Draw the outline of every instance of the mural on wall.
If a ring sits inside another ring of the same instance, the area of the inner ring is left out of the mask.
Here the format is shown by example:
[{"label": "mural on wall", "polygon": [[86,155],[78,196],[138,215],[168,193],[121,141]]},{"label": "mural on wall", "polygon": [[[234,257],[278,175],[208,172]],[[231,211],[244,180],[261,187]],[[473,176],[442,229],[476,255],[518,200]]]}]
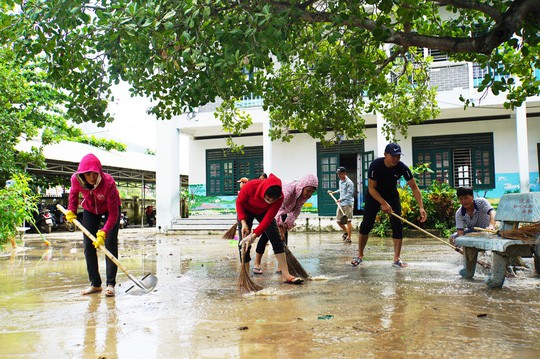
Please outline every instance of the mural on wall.
[{"label": "mural on wall", "polygon": [[[236,213],[236,196],[206,196],[206,186],[202,184],[195,185],[189,185],[190,199],[189,201],[190,205],[190,214],[206,214],[206,212],[213,213],[228,214],[232,214]],[[305,212],[317,213],[317,194],[314,194],[303,206],[302,211]]]},{"label": "mural on wall", "polygon": [[[236,214],[235,206],[236,196],[206,196],[206,186],[201,183],[196,185],[189,185],[189,210],[190,214],[200,215],[209,214]],[[506,193],[510,193],[519,192],[519,173],[501,173],[496,175],[496,188],[492,190],[483,190],[475,191],[476,196],[495,199],[501,197]],[[318,213],[317,202],[317,194],[314,194],[304,205],[302,212],[313,213]],[[534,172],[530,174],[530,192],[540,192],[539,173]]]}]

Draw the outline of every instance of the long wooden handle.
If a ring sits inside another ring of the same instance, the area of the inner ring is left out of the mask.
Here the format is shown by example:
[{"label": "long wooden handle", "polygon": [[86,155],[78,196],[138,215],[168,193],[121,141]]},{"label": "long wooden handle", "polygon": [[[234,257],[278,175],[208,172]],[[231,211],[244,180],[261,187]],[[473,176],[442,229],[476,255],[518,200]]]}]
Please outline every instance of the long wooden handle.
[{"label": "long wooden handle", "polygon": [[485,232],[493,234],[497,234],[498,232],[497,230],[493,230],[485,228],[477,227],[473,227],[474,230],[478,231]]},{"label": "long wooden handle", "polygon": [[333,195],[332,193],[328,192],[327,192],[333,199],[342,213],[344,215],[345,215],[344,210],[342,208],[340,204],[337,200]]},{"label": "long wooden handle", "polygon": [[[125,267],[123,267],[116,257],[102,244],[97,247],[106,254],[106,256],[119,268],[139,287],[144,290],[147,290],[143,283],[139,281],[139,280],[129,273]],[[96,237],[85,228],[77,219],[73,219],[73,223],[88,237],[95,243],[97,242]],[[67,214],[67,211],[60,203],[55,206],[65,215]]]},{"label": "long wooden handle", "polygon": [[406,223],[412,226],[426,234],[440,241],[449,246],[455,250],[461,253],[461,249],[452,245],[452,244],[440,238],[425,230],[411,222],[393,212],[391,214]]}]

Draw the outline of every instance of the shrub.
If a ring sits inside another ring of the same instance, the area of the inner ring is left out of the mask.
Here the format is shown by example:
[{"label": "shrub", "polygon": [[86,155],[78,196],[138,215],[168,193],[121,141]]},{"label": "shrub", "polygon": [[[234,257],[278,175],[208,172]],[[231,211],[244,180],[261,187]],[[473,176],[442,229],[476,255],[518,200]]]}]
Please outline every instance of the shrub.
[{"label": "shrub", "polygon": [[[440,183],[434,180],[427,189],[421,191],[424,208],[427,213],[427,220],[423,224],[419,220],[419,207],[409,186],[397,188],[400,195],[402,210],[402,217],[422,228],[437,229],[442,232],[442,236],[446,237],[450,235],[455,227],[455,212],[459,207],[459,203],[456,198],[455,189],[446,183]],[[384,235],[385,232],[390,229],[390,223],[388,215],[384,215],[378,214],[373,233],[377,235]],[[404,229],[410,227],[404,222]]]},{"label": "shrub", "polygon": [[34,220],[34,215],[38,210],[37,206],[38,200],[38,196],[33,193],[29,186],[30,178],[23,174],[13,176],[12,186],[0,189],[0,245],[4,244],[10,239],[14,238],[17,234],[16,227],[21,226],[27,221],[32,223]]}]

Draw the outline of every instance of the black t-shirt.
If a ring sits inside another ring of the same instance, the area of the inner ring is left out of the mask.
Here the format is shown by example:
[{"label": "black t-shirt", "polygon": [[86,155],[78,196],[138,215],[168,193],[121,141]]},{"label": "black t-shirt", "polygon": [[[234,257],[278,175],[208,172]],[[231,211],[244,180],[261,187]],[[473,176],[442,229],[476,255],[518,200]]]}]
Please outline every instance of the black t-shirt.
[{"label": "black t-shirt", "polygon": [[[394,167],[389,168],[384,163],[384,156],[376,159],[370,164],[368,172],[368,178],[377,182],[376,189],[383,198],[389,198],[394,196],[398,196],[397,188],[397,184],[402,175],[407,182],[413,178],[411,170],[401,161]],[[369,191],[367,196],[370,196]]]}]

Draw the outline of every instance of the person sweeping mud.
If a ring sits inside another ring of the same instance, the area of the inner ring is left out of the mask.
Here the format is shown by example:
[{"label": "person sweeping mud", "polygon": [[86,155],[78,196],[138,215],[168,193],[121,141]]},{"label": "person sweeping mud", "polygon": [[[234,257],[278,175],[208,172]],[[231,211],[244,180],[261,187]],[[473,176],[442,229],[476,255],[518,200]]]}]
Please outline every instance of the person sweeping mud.
[{"label": "person sweeping mud", "polygon": [[[340,198],[335,201],[338,206],[336,213],[337,223],[344,232],[342,237],[345,244],[350,244],[351,242],[354,198],[354,184],[351,179],[347,175],[346,167],[339,167],[336,172],[339,178],[339,189],[335,191],[328,190],[327,192],[332,195],[338,193]],[[340,219],[345,215],[347,218],[347,223],[342,223]]]},{"label": "person sweeping mud", "polygon": [[[95,155],[89,154],[82,158],[77,171],[72,175],[68,209],[66,219],[71,222],[78,217],[76,215],[79,204],[79,194],[84,198],[80,205],[84,208],[82,223],[85,228],[96,237],[97,241],[93,242],[89,237],[83,234],[84,249],[90,286],[82,291],[82,296],[102,291],[102,281],[99,271],[96,249],[103,244],[114,256],[118,258],[118,236],[121,202],[118,190],[112,176],[103,172],[101,163]],[[111,297],[115,295],[115,290],[117,266],[106,256],[106,286],[105,295]],[[103,215],[107,218],[105,225],[100,229],[100,222]]]},{"label": "person sweeping mud", "polygon": [[[362,263],[364,255],[364,250],[368,240],[370,232],[374,225],[375,219],[377,214],[380,209],[389,214],[395,213],[401,216],[401,206],[399,194],[397,190],[397,182],[403,176],[410,187],[419,206],[420,218],[420,222],[425,222],[427,218],[427,214],[423,207],[423,203],[420,191],[410,169],[400,160],[402,154],[400,145],[394,143],[390,143],[385,147],[384,157],[380,157],[376,159],[370,164],[368,172],[368,194],[366,195],[363,218],[360,227],[358,254],[351,262],[352,266],[357,266]],[[400,219],[390,215],[394,248],[394,257],[392,265],[397,268],[403,268],[409,265],[401,260],[400,256],[402,244],[403,232],[403,225]]]},{"label": "person sweeping mud", "polygon": [[[293,284],[301,284],[303,279],[292,276],[288,270],[284,246],[275,218],[283,202],[282,189],[282,183],[280,179],[271,173],[268,178],[264,180],[256,179],[247,182],[239,193],[236,202],[237,218],[239,223],[238,230],[242,239],[239,243],[239,251],[242,264],[249,273],[250,254],[251,244],[264,233],[271,243],[278,262],[279,267],[282,271],[281,276],[284,283]],[[255,218],[260,224],[252,232],[252,227]]]},{"label": "person sweeping mud", "polygon": [[[285,244],[288,245],[288,230],[292,229],[295,225],[295,221],[301,211],[302,207],[311,197],[318,187],[318,178],[312,174],[308,174],[298,181],[287,183],[283,185],[283,202],[275,218],[276,220],[281,237]],[[264,233],[257,243],[253,272],[255,274],[262,274],[261,262],[268,240]],[[281,267],[278,267],[277,272],[281,272]]]}]

